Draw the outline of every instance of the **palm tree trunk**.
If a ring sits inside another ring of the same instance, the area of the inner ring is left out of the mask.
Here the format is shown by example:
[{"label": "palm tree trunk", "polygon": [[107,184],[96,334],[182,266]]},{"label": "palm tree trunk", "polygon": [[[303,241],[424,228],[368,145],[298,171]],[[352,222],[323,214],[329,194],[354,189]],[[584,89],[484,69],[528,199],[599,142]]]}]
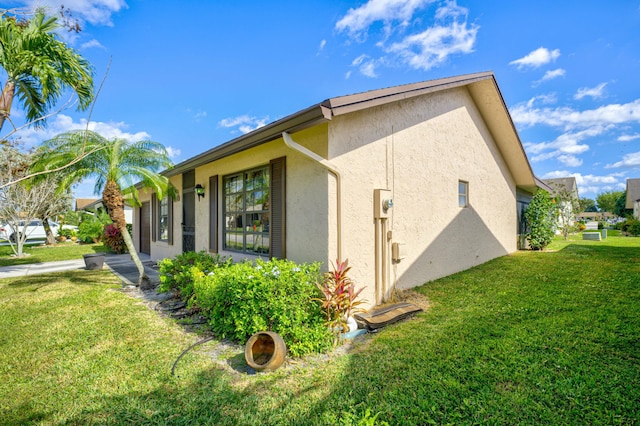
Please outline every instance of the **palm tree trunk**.
[{"label": "palm tree trunk", "polygon": [[107,181],[103,191],[103,202],[113,223],[120,232],[131,257],[139,272],[139,278],[137,284],[142,289],[146,289],[150,288],[150,281],[144,270],[144,266],[141,261],[126,226],[126,221],[124,213],[124,200],[119,187],[115,181]]},{"label": "palm tree trunk", "polygon": [[7,117],[9,117],[14,96],[15,92],[15,84],[12,80],[8,79],[3,89],[2,94],[0,98],[0,130],[2,130],[3,125]]}]

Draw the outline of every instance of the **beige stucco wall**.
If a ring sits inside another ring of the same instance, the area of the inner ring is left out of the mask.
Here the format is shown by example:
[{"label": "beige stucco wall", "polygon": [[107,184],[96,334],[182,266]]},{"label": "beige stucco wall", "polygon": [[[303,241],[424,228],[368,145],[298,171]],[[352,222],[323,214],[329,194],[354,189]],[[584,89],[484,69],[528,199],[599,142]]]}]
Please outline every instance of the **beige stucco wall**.
[{"label": "beige stucco wall", "polygon": [[635,201],[634,204],[633,212],[633,216],[637,219],[640,220],[640,201]]},{"label": "beige stucco wall", "polygon": [[[489,132],[465,89],[455,89],[334,118],[329,129],[329,158],[343,170],[343,201],[344,257],[351,261],[353,277],[360,286],[366,286],[365,296],[370,302],[375,300],[375,221],[373,217],[373,196],[375,188],[392,189],[394,203],[387,224],[391,239],[382,236],[381,244],[396,242],[404,242],[404,260],[389,267],[389,281],[401,288],[408,288],[473,266],[516,250],[517,221],[514,182]],[[458,180],[469,182],[469,208],[458,207]]]},{"label": "beige stucco wall", "polygon": [[[268,164],[270,160],[286,156],[286,242],[287,258],[299,262],[326,261],[334,255],[335,238],[328,230],[331,225],[335,230],[335,219],[329,217],[329,210],[327,192],[335,191],[335,183],[323,167],[297,152],[286,147],[282,139],[274,141],[196,168],[195,183],[203,185],[206,191],[205,198],[195,201],[196,237],[195,241],[196,251],[209,250],[209,201],[211,194],[208,189],[210,176],[219,175],[219,190],[223,188],[223,176]],[[151,258],[157,260],[166,257],[172,257],[182,252],[182,197],[174,203],[174,245],[161,242],[151,242]],[[327,146],[327,125],[322,125],[293,135],[297,142],[321,156],[326,156]],[[222,235],[219,236],[220,255],[231,256],[235,261],[253,256],[222,250],[223,246]],[[172,181],[182,195],[182,176],[174,176]],[[141,197],[142,201],[150,200],[150,194],[142,193]],[[139,232],[133,232],[138,235],[135,245],[139,248]],[[135,214],[136,222],[139,227],[139,214]],[[222,217],[222,203],[217,214]]]}]

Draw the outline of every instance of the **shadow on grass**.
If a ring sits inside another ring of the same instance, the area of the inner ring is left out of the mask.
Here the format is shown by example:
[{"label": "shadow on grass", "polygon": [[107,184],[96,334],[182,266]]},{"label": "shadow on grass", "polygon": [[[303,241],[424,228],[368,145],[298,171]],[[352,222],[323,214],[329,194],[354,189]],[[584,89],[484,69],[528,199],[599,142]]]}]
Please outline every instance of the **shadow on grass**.
[{"label": "shadow on grass", "polygon": [[8,287],[19,288],[24,288],[33,287],[32,291],[36,291],[49,285],[59,284],[61,279],[63,279],[73,284],[82,285],[95,285],[100,283],[100,278],[104,276],[102,271],[92,271],[86,270],[79,274],[79,270],[73,270],[68,272],[57,272],[26,276],[12,279],[7,285]]}]

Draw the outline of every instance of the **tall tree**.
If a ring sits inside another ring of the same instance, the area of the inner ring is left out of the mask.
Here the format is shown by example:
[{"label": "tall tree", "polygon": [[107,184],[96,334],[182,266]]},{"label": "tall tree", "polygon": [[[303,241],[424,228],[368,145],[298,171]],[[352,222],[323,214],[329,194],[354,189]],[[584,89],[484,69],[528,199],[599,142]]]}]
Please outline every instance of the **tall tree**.
[{"label": "tall tree", "polygon": [[121,233],[130,254],[139,271],[138,285],[145,287],[149,280],[144,272],[144,268],[126,226],[124,207],[125,197],[129,197],[132,202],[139,203],[138,191],[135,184],[140,183],[141,187],[151,188],[161,200],[165,196],[172,196],[174,190],[165,176],[157,172],[172,165],[163,144],[146,140],[131,143],[123,139],[108,140],[96,132],[82,130],[65,133],[43,143],[40,149],[40,159],[35,166],[35,170],[44,170],[58,167],[62,164],[69,164],[79,151],[91,153],[65,170],[65,176],[61,182],[61,187],[66,188],[89,177],[94,177],[96,181],[94,188],[96,194],[102,193],[102,200],[113,223]]},{"label": "tall tree", "polygon": [[[28,238],[28,225],[36,218],[46,219],[61,212],[60,204],[56,200],[62,199],[63,195],[57,193],[55,177],[50,175],[36,181],[32,179],[23,180],[16,184],[0,188],[0,217],[7,226],[5,232],[15,256],[23,257],[23,248]],[[0,183],[4,181],[23,177],[27,174],[32,160],[32,155],[24,152],[10,145],[0,147]]]},{"label": "tall tree", "polygon": [[614,212],[616,202],[624,193],[624,191],[607,191],[601,193],[597,195],[596,200],[598,206],[599,212]]},{"label": "tall tree", "polygon": [[616,201],[613,211],[614,214],[620,217],[632,217],[633,213],[633,209],[626,209],[626,191],[623,191]]},{"label": "tall tree", "polygon": [[0,96],[0,131],[10,115],[13,101],[16,94],[25,111],[27,120],[38,126],[44,124],[46,115],[66,89],[70,89],[75,92],[78,98],[78,110],[85,110],[94,99],[93,70],[89,62],[58,38],[55,31],[60,27],[57,17],[48,17],[42,9],[38,9],[33,17],[28,21],[20,20],[5,11],[0,17],[0,65],[6,72],[7,78]]},{"label": "tall tree", "polygon": [[579,202],[580,204],[580,210],[586,212],[597,212],[597,209],[595,200],[587,198],[580,198]]}]

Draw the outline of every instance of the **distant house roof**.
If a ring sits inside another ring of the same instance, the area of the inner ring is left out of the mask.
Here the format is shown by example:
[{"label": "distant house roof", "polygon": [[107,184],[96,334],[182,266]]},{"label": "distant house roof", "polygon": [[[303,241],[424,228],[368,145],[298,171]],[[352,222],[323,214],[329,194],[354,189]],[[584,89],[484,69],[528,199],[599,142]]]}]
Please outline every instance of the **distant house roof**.
[{"label": "distant house roof", "polygon": [[634,209],[634,203],[640,200],[640,178],[636,178],[632,179],[627,179],[626,184],[626,199],[625,208],[630,209]]},{"label": "distant house roof", "polygon": [[75,203],[75,211],[78,211],[86,209],[87,207],[93,203],[94,203],[99,200],[95,198],[76,198]]},{"label": "distant house roof", "polygon": [[177,175],[211,162],[280,138],[283,132],[293,133],[330,121],[337,116],[422,95],[460,87],[464,87],[468,90],[503,156],[507,159],[516,185],[534,193],[538,188],[534,175],[493,73],[488,71],[472,74],[426,81],[331,98],[307,108],[222,144],[178,164],[161,173],[168,177]]},{"label": "distant house roof", "polygon": [[575,177],[566,177],[564,178],[545,179],[544,182],[552,189],[551,194],[554,195],[558,191],[563,189],[570,193],[575,193],[576,197],[579,197],[577,186],[577,183]]}]

